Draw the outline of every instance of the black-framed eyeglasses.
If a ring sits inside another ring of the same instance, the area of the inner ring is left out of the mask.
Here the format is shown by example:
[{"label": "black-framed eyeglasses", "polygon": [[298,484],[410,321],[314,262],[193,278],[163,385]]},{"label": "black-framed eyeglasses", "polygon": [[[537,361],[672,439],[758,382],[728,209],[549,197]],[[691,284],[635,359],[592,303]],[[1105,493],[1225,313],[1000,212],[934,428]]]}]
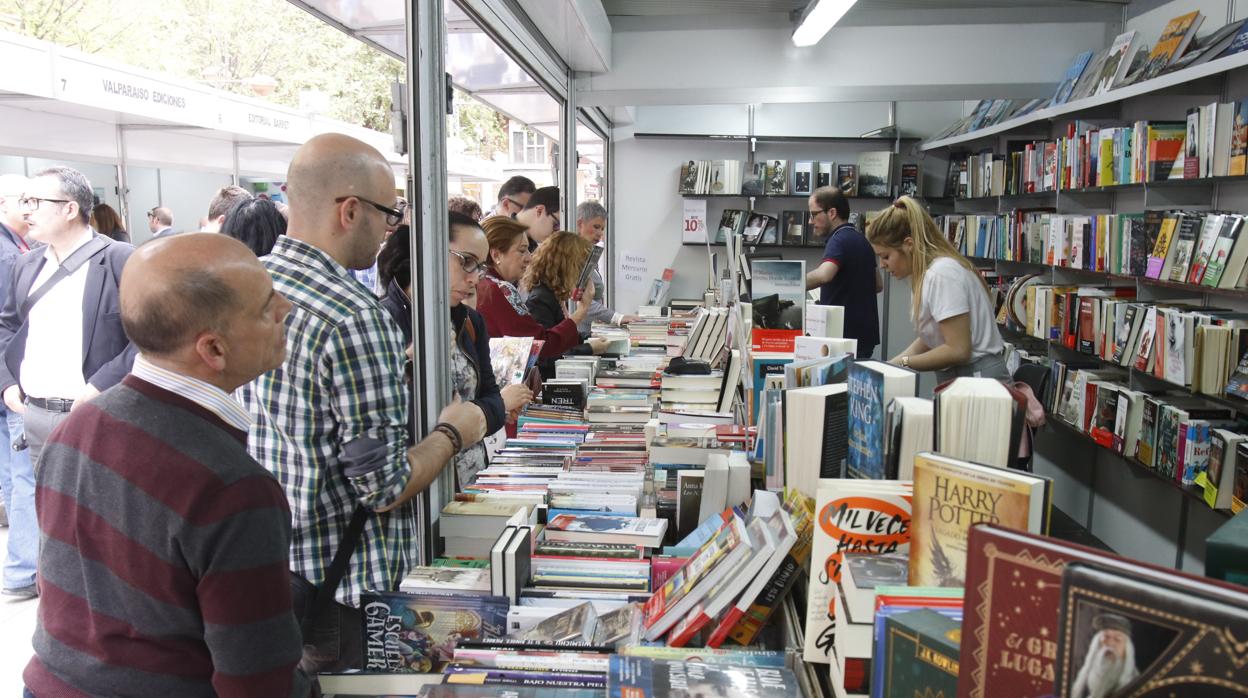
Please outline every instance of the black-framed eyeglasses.
[{"label": "black-framed eyeglasses", "polygon": [[401,200],[397,202],[395,208],[390,207],[379,203],[358,195],[341,196],[334,199],[334,203],[341,203],[351,198],[355,198],[367,204],[384,213],[386,217],[386,225],[395,226],[402,222],[407,205],[407,202]]},{"label": "black-framed eyeglasses", "polygon": [[523,210],[525,206],[520,202],[510,196],[506,196],[503,198],[514,206],[519,210]]},{"label": "black-framed eyeglasses", "polygon": [[65,204],[71,202],[71,200],[56,199],[36,197],[21,197],[18,202],[21,209],[30,212],[34,212],[45,202]]},{"label": "black-framed eyeglasses", "polygon": [[460,260],[462,269],[465,273],[470,275],[484,272],[485,268],[484,264],[473,255],[455,250],[448,251]]}]

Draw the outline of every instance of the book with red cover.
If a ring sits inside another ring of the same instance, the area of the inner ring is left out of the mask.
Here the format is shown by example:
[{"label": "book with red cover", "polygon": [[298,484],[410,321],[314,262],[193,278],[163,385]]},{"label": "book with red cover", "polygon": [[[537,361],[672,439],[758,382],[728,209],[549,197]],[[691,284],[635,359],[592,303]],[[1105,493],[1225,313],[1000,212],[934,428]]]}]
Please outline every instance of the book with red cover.
[{"label": "book with red cover", "polygon": [[[972,526],[969,537],[958,698],[995,698],[1006,695],[1021,698],[1036,698],[1053,695],[1058,649],[1062,572],[1069,561],[1089,561],[1110,569],[1129,570],[1133,575],[1149,577],[1161,585],[1180,577],[1200,579],[1175,570],[1125,558],[1069,542],[985,524]],[[1241,594],[1243,587],[1206,579],[1207,583]]]}]

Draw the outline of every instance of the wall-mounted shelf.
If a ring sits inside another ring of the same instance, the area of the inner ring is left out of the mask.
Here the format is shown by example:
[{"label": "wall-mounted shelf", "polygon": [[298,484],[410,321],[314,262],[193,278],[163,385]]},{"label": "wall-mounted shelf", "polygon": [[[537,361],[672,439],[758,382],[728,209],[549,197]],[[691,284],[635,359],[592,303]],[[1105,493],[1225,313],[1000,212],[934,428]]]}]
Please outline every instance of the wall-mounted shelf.
[{"label": "wall-mounted shelf", "polygon": [[[854,143],[877,144],[893,144],[899,140],[903,143],[918,143],[921,139],[914,137],[891,138],[873,137],[865,138],[861,137],[839,136],[754,136],[755,143]],[[748,141],[751,137],[747,135],[735,134],[690,134],[668,133],[636,133],[632,136],[637,139],[668,139],[691,140],[732,141]]]},{"label": "wall-mounted shelf", "polygon": [[[720,198],[731,199],[788,199],[803,200],[809,198],[810,194],[766,195],[728,194],[681,194],[682,198],[691,199],[716,199]],[[851,201],[892,201],[892,197],[865,197],[853,196],[847,198]]]},{"label": "wall-mounted shelf", "polygon": [[1089,435],[1064,421],[1059,417],[1050,413],[1046,413],[1046,427],[1061,432],[1071,435],[1125,463],[1131,468],[1164,483],[1169,487],[1180,492],[1187,497],[1195,500],[1203,507],[1216,514],[1229,518],[1232,513],[1228,510],[1221,510],[1209,509],[1203,498],[1203,490],[1197,487],[1188,487],[1162,474],[1132,457],[1128,457],[1098,443]]},{"label": "wall-mounted shelf", "polygon": [[1027,273],[1052,273],[1083,277],[1089,281],[1103,283],[1109,285],[1122,285],[1128,283],[1200,295],[1206,295],[1248,300],[1248,289],[1222,289],[1193,284],[1166,281],[1139,276],[1121,275],[1100,271],[1002,259],[967,256],[973,264],[984,266],[993,265],[998,273],[1012,274]]},{"label": "wall-mounted shelf", "polygon": [[1030,113],[980,130],[918,144],[919,151],[931,151],[977,141],[1010,132],[1029,125],[1072,117],[1084,111],[1117,103],[1132,98],[1179,86],[1248,66],[1248,51],[1224,57],[1158,77],[1064,104],[1042,108]]}]

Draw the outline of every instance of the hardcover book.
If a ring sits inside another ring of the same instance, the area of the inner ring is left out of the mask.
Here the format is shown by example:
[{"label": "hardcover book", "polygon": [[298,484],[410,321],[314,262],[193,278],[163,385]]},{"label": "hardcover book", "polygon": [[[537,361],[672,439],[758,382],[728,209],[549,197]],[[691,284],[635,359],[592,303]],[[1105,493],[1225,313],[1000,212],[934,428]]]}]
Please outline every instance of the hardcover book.
[{"label": "hardcover book", "polygon": [[915,197],[919,196],[920,182],[920,166],[915,163],[902,164],[901,170],[900,189],[900,195]]},{"label": "hardcover book", "polygon": [[848,197],[852,198],[858,196],[858,166],[851,164],[839,164],[837,167],[837,175],[836,186]]},{"label": "hardcover book", "polygon": [[816,179],[816,187],[821,188],[835,184],[834,179],[836,175],[836,163],[829,161],[821,161],[817,163],[818,169]]},{"label": "hardcover book", "polygon": [[1093,56],[1093,51],[1086,51],[1077,55],[1065,74],[1056,91],[1051,101],[1051,105],[1061,105],[1068,101],[1074,88]]},{"label": "hardcover book", "polygon": [[1248,625],[1248,592],[1239,593],[1213,587],[1211,582],[1178,575],[1164,581],[1141,576],[1128,569],[1102,567],[1094,563],[1072,562],[1063,570],[1060,632],[1054,685],[1059,698],[1072,698],[1094,694],[1155,697],[1183,695],[1216,696],[1242,695],[1248,678],[1248,653],[1243,634]]},{"label": "hardcover book", "polygon": [[793,339],[804,334],[805,321],[805,262],[801,260],[760,260],[753,261],[752,268],[751,301],[753,316],[751,331],[751,351],[758,352],[793,353]]},{"label": "hardcover book", "polygon": [[961,661],[963,671],[958,692],[959,698],[994,698],[1005,695],[1034,698],[1052,695],[1056,670],[1059,610],[1062,606],[1061,580],[1064,567],[1071,561],[1091,561],[1102,566],[1142,571],[1162,580],[1186,575],[1167,568],[1156,567],[1069,542],[990,525],[975,525],[970,532]]},{"label": "hardcover book", "polygon": [[793,166],[793,194],[797,195],[806,194],[810,194],[813,190],[816,164],[810,161],[796,161]]},{"label": "hardcover book", "polygon": [[892,195],[892,175],[893,153],[886,151],[871,151],[858,154],[858,196],[863,197],[886,198]]},{"label": "hardcover book", "polygon": [[787,161],[783,160],[768,160],[766,163],[765,178],[765,189],[764,193],[767,195],[784,195],[788,194],[788,172]]},{"label": "hardcover book", "polygon": [[849,477],[880,480],[885,478],[885,456],[886,450],[884,424],[886,410],[895,397],[914,397],[917,384],[917,374],[907,369],[876,361],[862,361],[850,365],[848,378],[849,400],[849,438],[847,456],[847,473]]},{"label": "hardcover book", "polygon": [[915,586],[963,586],[966,574],[969,529],[973,523],[987,522],[1034,533],[1047,533],[1052,481],[1048,478],[1013,470],[982,465],[930,453],[916,455],[915,467],[912,545],[910,563],[910,585]]},{"label": "hardcover book", "polygon": [[1149,55],[1148,60],[1142,72],[1141,79],[1147,80],[1161,74],[1163,70],[1183,54],[1203,20],[1201,13],[1194,11],[1175,18],[1168,23]]},{"label": "hardcover book", "polygon": [[788,246],[800,246],[804,244],[805,236],[805,220],[807,211],[784,211],[781,215],[780,222],[781,244]]},{"label": "hardcover book", "polygon": [[872,658],[876,661],[886,663],[882,696],[943,696],[951,698],[957,693],[959,667],[959,648],[961,640],[961,623],[930,609],[917,609],[887,617],[884,624],[885,656]]},{"label": "hardcover book", "polygon": [[786,668],[708,664],[695,661],[683,662],[617,655],[611,657],[607,683],[607,698],[701,698],[705,696],[734,696],[742,698],[801,698],[802,692],[798,686],[796,676]]},{"label": "hardcover book", "polygon": [[364,670],[406,673],[427,673],[440,670],[444,664],[452,659],[456,642],[463,640],[479,640],[505,636],[509,601],[504,597],[493,596],[420,594],[366,592],[361,594],[360,606],[363,618],[363,636],[365,652]]}]

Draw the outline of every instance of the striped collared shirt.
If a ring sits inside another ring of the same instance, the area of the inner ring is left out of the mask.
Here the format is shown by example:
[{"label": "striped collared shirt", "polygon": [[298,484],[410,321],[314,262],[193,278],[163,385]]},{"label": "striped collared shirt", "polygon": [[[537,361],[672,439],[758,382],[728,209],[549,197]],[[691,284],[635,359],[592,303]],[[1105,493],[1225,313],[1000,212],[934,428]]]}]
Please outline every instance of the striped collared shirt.
[{"label": "striped collared shirt", "polygon": [[[287,319],[287,357],[283,365],[239,389],[240,400],[255,421],[249,435],[249,452],[278,478],[286,492],[293,518],[291,570],[319,586],[338,547],[357,502],[376,510],[396,501],[406,487],[412,469],[406,459],[409,392],[403,381],[404,346],[400,331],[377,298],[325,252],[301,240],[283,235],[263,262],[273,278],[274,288],[292,302],[293,308]],[[357,607],[361,590],[395,590],[418,551],[413,506],[410,502],[388,513],[371,515],[335,599],[344,604]],[[363,460],[380,465],[361,473],[358,467],[362,450],[373,456]]]},{"label": "striped collared shirt", "polygon": [[138,378],[187,399],[211,412],[227,424],[241,431],[247,432],[253,423],[251,417],[233,396],[210,384],[201,380],[165,369],[149,362],[142,354],[135,359],[131,372]]}]

